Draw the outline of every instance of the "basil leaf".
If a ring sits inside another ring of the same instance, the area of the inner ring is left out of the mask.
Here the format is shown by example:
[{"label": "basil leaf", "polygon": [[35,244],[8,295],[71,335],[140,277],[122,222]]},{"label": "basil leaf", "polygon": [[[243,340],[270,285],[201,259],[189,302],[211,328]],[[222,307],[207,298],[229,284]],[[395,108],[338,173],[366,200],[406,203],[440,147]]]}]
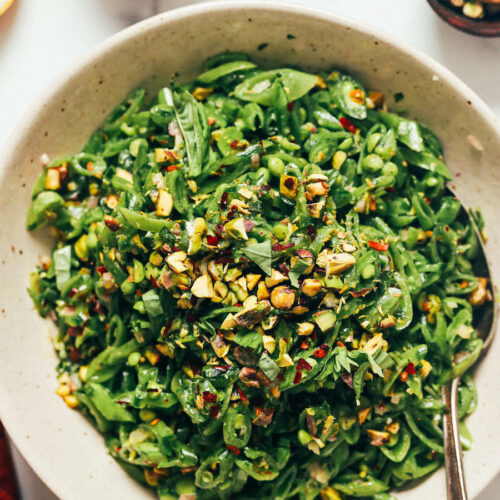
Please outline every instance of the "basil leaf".
[{"label": "basil leaf", "polygon": [[177,121],[182,132],[184,139],[189,166],[189,174],[192,178],[198,175],[203,171],[203,162],[208,142],[208,124],[201,105],[195,100],[193,96],[186,91],[180,92],[173,92],[173,100]]},{"label": "basil leaf", "polygon": [[257,103],[266,106],[273,106],[274,89],[275,83],[280,82],[284,87],[288,101],[289,102],[295,101],[303,96],[316,85],[318,80],[317,76],[291,69],[280,69],[259,73],[246,79],[235,88],[234,95],[238,98],[243,100]]},{"label": "basil leaf", "polygon": [[247,246],[242,248],[242,253],[255,263],[258,266],[268,275],[271,276],[272,255],[272,251],[271,242],[268,240],[264,242],[257,244]]},{"label": "basil leaf", "polygon": [[262,335],[257,332],[248,332],[250,333],[239,332],[232,338],[232,342],[236,343],[243,347],[249,347],[255,349],[262,345]]},{"label": "basil leaf", "polygon": [[397,139],[414,151],[419,152],[424,151],[424,143],[420,127],[415,121],[406,119],[391,113],[379,112],[378,115],[381,121],[387,126],[395,131]]},{"label": "basil leaf", "polygon": [[159,316],[163,314],[163,309],[161,305],[160,298],[155,290],[150,290],[142,295],[142,299],[148,316],[153,317]]}]

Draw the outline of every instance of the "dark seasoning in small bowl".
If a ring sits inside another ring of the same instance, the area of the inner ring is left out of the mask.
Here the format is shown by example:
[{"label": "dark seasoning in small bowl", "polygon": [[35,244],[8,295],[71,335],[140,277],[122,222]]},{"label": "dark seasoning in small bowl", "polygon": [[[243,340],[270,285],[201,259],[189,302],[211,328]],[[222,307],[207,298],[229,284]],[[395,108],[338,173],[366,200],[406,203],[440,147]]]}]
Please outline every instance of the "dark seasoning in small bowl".
[{"label": "dark seasoning in small bowl", "polygon": [[460,30],[474,35],[486,37],[493,37],[500,36],[500,0],[490,0],[479,2],[473,2],[462,0],[428,0],[429,5],[437,13],[439,17],[452,26]]}]

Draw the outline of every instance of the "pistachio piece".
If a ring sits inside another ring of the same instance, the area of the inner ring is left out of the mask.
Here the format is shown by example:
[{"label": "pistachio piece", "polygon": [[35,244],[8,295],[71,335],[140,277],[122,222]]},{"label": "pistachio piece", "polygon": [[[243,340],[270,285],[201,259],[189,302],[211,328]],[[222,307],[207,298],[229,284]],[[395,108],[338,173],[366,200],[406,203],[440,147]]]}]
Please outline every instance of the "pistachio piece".
[{"label": "pistachio piece", "polygon": [[298,335],[303,336],[308,336],[312,334],[314,330],[315,327],[313,323],[309,322],[298,323]]},{"label": "pistachio piece", "polygon": [[354,265],[356,261],[355,257],[349,253],[345,253],[335,254],[335,253],[328,256],[327,261],[326,270],[326,274],[329,275],[338,274],[348,269]]},{"label": "pistachio piece", "polygon": [[122,168],[117,168],[116,171],[116,176],[132,184],[134,180],[134,177],[132,173]]},{"label": "pistachio piece", "polygon": [[208,262],[207,266],[207,270],[211,277],[216,281],[221,281],[224,276],[224,265],[222,264],[218,264],[213,260]]},{"label": "pistachio piece", "polygon": [[374,429],[367,429],[366,431],[368,435],[370,438],[370,444],[373,446],[381,446],[388,443],[390,439],[390,434],[389,432],[373,430]]},{"label": "pistachio piece", "polygon": [[265,285],[269,288],[271,288],[289,279],[288,278],[288,277],[283,274],[279,271],[275,269],[271,269],[271,276],[265,278]]},{"label": "pistachio piece", "polygon": [[314,203],[308,203],[307,205],[307,209],[310,214],[313,218],[319,218],[321,217],[321,213],[325,205],[325,201],[321,199],[321,201]]},{"label": "pistachio piece", "polygon": [[60,188],[61,186],[60,177],[60,173],[58,168],[49,168],[46,172],[45,185],[45,189],[50,190],[56,190]]},{"label": "pistachio piece", "polygon": [[197,278],[194,282],[192,286],[191,291],[196,297],[201,298],[212,298],[214,295],[214,291],[212,283],[212,279],[207,275],[202,275]]},{"label": "pistachio piece", "polygon": [[230,346],[221,335],[216,335],[215,338],[211,342],[212,347],[217,357],[221,358],[225,356],[229,352]]},{"label": "pistachio piece", "polygon": [[314,182],[310,184],[307,184],[306,189],[306,194],[311,200],[315,197],[320,196],[325,196],[330,192],[330,188],[327,182],[323,181],[321,182]]},{"label": "pistachio piece", "polygon": [[232,313],[229,313],[224,320],[220,326],[221,331],[222,330],[231,330],[236,326],[236,322]]},{"label": "pistachio piece", "polygon": [[246,386],[251,387],[259,388],[260,386],[259,380],[257,378],[257,369],[248,367],[243,367],[240,371],[238,376],[240,381],[246,385]]},{"label": "pistachio piece", "polygon": [[280,194],[288,198],[293,199],[297,197],[298,191],[298,186],[299,182],[297,177],[292,176],[284,174],[280,176]]},{"label": "pistachio piece", "polygon": [[274,411],[274,408],[270,407],[271,408],[267,408],[263,409],[257,408],[257,412],[256,416],[252,421],[253,424],[257,426],[261,426],[266,427],[271,423]]},{"label": "pistachio piece", "polygon": [[188,268],[184,263],[187,257],[186,253],[183,251],[178,251],[169,255],[166,260],[169,267],[176,273],[181,273],[187,270]]},{"label": "pistachio piece", "polygon": [[476,289],[469,295],[468,299],[470,303],[474,306],[478,307],[484,304],[488,296],[486,287],[487,283],[487,278],[478,278],[478,285]]},{"label": "pistachio piece", "polygon": [[190,235],[188,250],[188,255],[193,255],[201,249],[202,245],[202,237],[208,229],[205,219],[201,217],[196,217],[193,223],[188,225],[188,231]]},{"label": "pistachio piece", "polygon": [[300,287],[300,291],[304,294],[309,297],[313,297],[317,295],[321,291],[322,285],[321,280],[312,278],[306,278],[302,283]]},{"label": "pistachio piece", "polygon": [[310,184],[311,183],[317,183],[326,182],[330,179],[325,174],[321,173],[313,173],[308,176],[306,180],[306,183]]},{"label": "pistachio piece", "polygon": [[362,348],[361,350],[371,355],[375,354],[379,349],[386,351],[388,347],[388,342],[384,339],[382,334],[378,333],[373,336]]},{"label": "pistachio piece", "polygon": [[234,239],[239,239],[248,240],[248,238],[245,227],[245,222],[243,218],[235,218],[226,223],[224,226],[225,231],[227,235]]},{"label": "pistachio piece", "polygon": [[240,199],[235,198],[233,199],[232,199],[230,203],[230,207],[245,215],[251,214],[248,205]]},{"label": "pistachio piece", "polygon": [[257,284],[261,278],[262,275],[258,274],[249,274],[246,276],[247,286],[248,290],[252,291],[253,289]]},{"label": "pistachio piece", "polygon": [[271,310],[271,306],[268,300],[258,302],[252,307],[246,308],[242,311],[237,313],[234,317],[237,325],[246,327],[251,328],[264,319],[268,315]]},{"label": "pistachio piece", "polygon": [[272,355],[275,350],[276,346],[276,342],[275,338],[269,335],[264,335],[263,338],[263,345],[264,349],[268,351]]},{"label": "pistachio piece", "polygon": [[228,293],[228,289],[227,285],[219,281],[216,281],[214,285],[214,294],[212,298],[212,301],[217,303],[222,302],[227,295]]},{"label": "pistachio piece", "polygon": [[258,300],[263,300],[269,298],[269,292],[264,282],[260,281],[258,284],[257,295]]},{"label": "pistachio piece", "polygon": [[274,288],[271,294],[271,303],[278,309],[288,310],[292,307],[295,300],[295,295],[294,290],[285,286],[279,286]]},{"label": "pistachio piece", "polygon": [[177,151],[168,149],[166,148],[156,148],[154,152],[155,154],[155,161],[158,163],[163,163],[169,161],[169,162],[173,162],[180,159],[180,157]]}]

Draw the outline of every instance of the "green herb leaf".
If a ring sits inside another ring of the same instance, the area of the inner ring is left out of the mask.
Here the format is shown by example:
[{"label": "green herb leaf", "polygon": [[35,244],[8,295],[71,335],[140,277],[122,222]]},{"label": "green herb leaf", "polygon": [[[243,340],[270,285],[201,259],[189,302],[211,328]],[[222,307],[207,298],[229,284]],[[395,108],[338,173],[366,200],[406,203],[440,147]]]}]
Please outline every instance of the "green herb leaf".
[{"label": "green herb leaf", "polygon": [[280,372],[280,369],[276,363],[267,353],[263,353],[259,360],[258,366],[271,381],[274,381]]},{"label": "green herb leaf", "polygon": [[70,279],[71,259],[71,247],[72,246],[68,245],[53,252],[53,257],[56,280],[57,288],[61,290],[66,282]]},{"label": "green herb leaf", "polygon": [[272,254],[272,248],[271,243],[268,239],[265,242],[257,244],[247,246],[242,248],[242,253],[255,263],[258,266],[268,275],[271,276]]}]

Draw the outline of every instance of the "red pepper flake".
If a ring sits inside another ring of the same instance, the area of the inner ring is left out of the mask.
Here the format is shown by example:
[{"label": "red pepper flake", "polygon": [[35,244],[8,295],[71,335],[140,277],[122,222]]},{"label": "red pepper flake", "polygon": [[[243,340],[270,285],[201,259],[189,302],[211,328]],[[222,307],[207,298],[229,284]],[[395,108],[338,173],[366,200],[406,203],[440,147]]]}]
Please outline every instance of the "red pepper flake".
[{"label": "red pepper flake", "polygon": [[310,337],[312,340],[316,340],[317,336],[315,330]]},{"label": "red pepper flake", "polygon": [[230,256],[225,255],[216,259],[215,262],[217,264],[229,264],[234,262],[234,259]]},{"label": "red pepper flake", "polygon": [[202,396],[203,396],[204,401],[210,403],[215,403],[217,400],[217,394],[212,393],[209,391],[204,391]]},{"label": "red pepper flake", "polygon": [[301,381],[302,375],[303,374],[299,371],[296,371],[293,381],[293,384],[297,384]]},{"label": "red pepper flake", "polygon": [[119,230],[120,226],[119,222],[117,220],[110,216],[105,216],[104,221],[107,227],[113,232],[115,232]]},{"label": "red pepper flake", "polygon": [[416,374],[415,367],[414,363],[409,362],[405,369],[408,373],[410,375],[414,375]]},{"label": "red pepper flake", "polygon": [[68,336],[71,337],[76,337],[82,334],[82,329],[78,327],[69,327],[67,331]]},{"label": "red pepper flake", "polygon": [[159,289],[160,287],[157,282],[153,275],[151,275],[150,278],[150,280],[153,285],[156,289]]},{"label": "red pepper flake", "polygon": [[68,294],[68,297],[71,298],[78,292],[78,289],[76,288],[71,288],[71,289]]},{"label": "red pepper flake", "polygon": [[150,422],[151,427],[152,426],[153,426],[157,425],[160,421],[160,419],[158,418],[155,419]]},{"label": "red pepper flake", "polygon": [[316,358],[321,359],[325,357],[326,353],[321,349],[316,349],[313,355]]},{"label": "red pepper flake", "polygon": [[211,235],[207,235],[206,240],[207,238],[207,244],[211,246],[216,246],[218,243],[219,239],[217,236]]},{"label": "red pepper flake", "polygon": [[102,266],[100,266],[97,268],[97,272],[101,275],[105,273],[106,271],[107,273],[107,271],[106,267]]},{"label": "red pepper flake", "polygon": [[76,363],[80,361],[81,359],[81,354],[80,350],[73,346],[71,346],[69,356],[72,362]]},{"label": "red pepper flake", "polygon": [[371,288],[367,288],[357,291],[352,291],[348,293],[350,293],[352,297],[356,298],[359,297],[363,297],[367,295],[371,290]]},{"label": "red pepper flake", "polygon": [[220,202],[220,208],[223,209],[227,208],[228,196],[229,196],[228,192],[224,191],[221,197]]},{"label": "red pepper flake", "polygon": [[389,247],[389,244],[387,243],[382,243],[370,240],[368,243],[370,247],[378,251],[387,251]]},{"label": "red pepper flake", "polygon": [[312,367],[305,359],[301,358],[300,358],[296,366],[296,370],[305,370],[309,371],[313,368]]},{"label": "red pepper flake", "polygon": [[247,401],[247,398],[241,389],[241,388],[238,387],[238,392],[240,397],[242,401],[243,402]]},{"label": "red pepper flake", "polygon": [[343,342],[339,340],[339,341],[336,342],[337,346],[342,347],[346,347],[344,343]]},{"label": "red pepper flake", "polygon": [[290,112],[292,112],[294,109],[295,102],[294,101],[290,101],[292,102],[287,103],[287,110]]},{"label": "red pepper flake", "polygon": [[301,349],[304,350],[308,349],[309,347],[309,343],[305,340],[303,340],[300,346]]},{"label": "red pepper flake", "polygon": [[187,322],[192,324],[196,323],[197,319],[196,315],[191,313],[192,314],[188,314],[186,317]]},{"label": "red pepper flake", "polygon": [[235,140],[230,143],[230,147],[234,149],[238,146],[239,142],[236,138]]},{"label": "red pepper flake", "polygon": [[226,372],[228,370],[228,366],[226,365],[216,365],[215,364],[214,369],[218,370],[222,372]]},{"label": "red pepper flake", "polygon": [[235,455],[240,455],[241,451],[235,446],[231,445],[226,445],[226,447],[229,451]]},{"label": "red pepper flake", "polygon": [[220,411],[220,405],[213,405],[212,407],[211,405],[209,412],[209,416],[212,418],[218,419]]},{"label": "red pepper flake", "polygon": [[137,292],[136,292],[139,297],[142,297],[142,291],[139,289],[137,289]]},{"label": "red pepper flake", "polygon": [[352,133],[354,133],[356,132],[356,128],[349,119],[345,118],[346,117],[341,117],[339,120],[342,127],[346,130]]},{"label": "red pepper flake", "polygon": [[406,382],[408,378],[408,372],[406,371],[402,371],[400,375],[400,379],[402,382]]},{"label": "red pepper flake", "polygon": [[285,187],[288,189],[292,189],[294,186],[294,180],[290,177],[288,177],[284,182]]},{"label": "red pepper flake", "polygon": [[216,120],[216,119],[212,117],[208,117],[207,120],[207,121],[209,125],[210,126],[214,124],[215,124]]},{"label": "red pepper flake", "polygon": [[179,169],[179,166],[177,165],[169,165],[166,170],[168,171],[166,172],[170,172],[175,171]]},{"label": "red pepper flake", "polygon": [[232,207],[231,207],[227,214],[227,218],[230,219],[232,219],[237,209],[236,205]]},{"label": "red pepper flake", "polygon": [[117,444],[114,448],[117,453],[119,453],[121,449]]},{"label": "red pepper flake", "polygon": [[278,242],[272,246],[272,250],[275,251],[282,251],[295,246],[295,243],[282,244]]}]

